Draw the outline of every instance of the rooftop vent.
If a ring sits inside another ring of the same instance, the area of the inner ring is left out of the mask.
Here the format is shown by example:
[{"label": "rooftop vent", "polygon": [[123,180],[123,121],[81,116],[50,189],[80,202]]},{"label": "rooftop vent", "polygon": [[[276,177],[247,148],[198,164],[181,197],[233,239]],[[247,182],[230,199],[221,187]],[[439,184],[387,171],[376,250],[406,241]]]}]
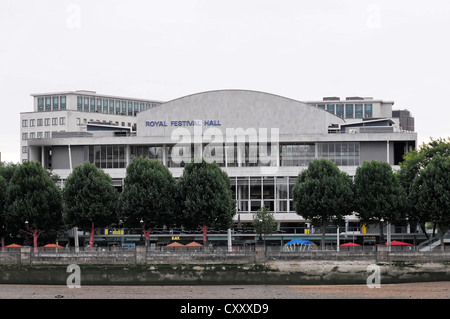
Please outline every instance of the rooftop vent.
[{"label": "rooftop vent", "polygon": [[339,101],[340,99],[340,97],[323,97],[323,101]]}]

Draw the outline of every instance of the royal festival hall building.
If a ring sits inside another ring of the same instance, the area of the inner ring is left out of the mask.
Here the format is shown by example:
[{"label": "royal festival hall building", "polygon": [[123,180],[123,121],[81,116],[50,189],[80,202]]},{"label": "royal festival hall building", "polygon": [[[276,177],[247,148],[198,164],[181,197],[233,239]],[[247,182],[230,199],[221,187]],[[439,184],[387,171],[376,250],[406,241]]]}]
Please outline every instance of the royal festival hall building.
[{"label": "royal festival hall building", "polygon": [[[100,95],[92,91],[79,91],[33,94],[34,112],[21,113],[21,148],[22,160],[38,161],[58,175],[62,185],[74,167],[87,161],[94,164],[112,177],[114,186],[121,188],[126,172],[126,167],[134,157],[142,156],[157,160],[167,166],[175,178],[181,176],[184,164],[192,159],[203,157],[218,164],[229,175],[237,205],[235,221],[244,224],[252,222],[252,213],[265,205],[273,212],[281,233],[301,233],[311,225],[296,213],[292,201],[292,189],[298,175],[313,159],[322,158],[331,160],[343,171],[353,176],[357,167],[365,161],[375,160],[387,162],[396,170],[404,154],[417,146],[417,135],[414,131],[414,121],[409,112],[392,111],[394,102],[364,97],[328,97],[315,101],[299,101],[267,93],[247,90],[218,90],[189,95],[166,102]],[[355,216],[350,216],[349,222],[356,227],[361,226]]]}]

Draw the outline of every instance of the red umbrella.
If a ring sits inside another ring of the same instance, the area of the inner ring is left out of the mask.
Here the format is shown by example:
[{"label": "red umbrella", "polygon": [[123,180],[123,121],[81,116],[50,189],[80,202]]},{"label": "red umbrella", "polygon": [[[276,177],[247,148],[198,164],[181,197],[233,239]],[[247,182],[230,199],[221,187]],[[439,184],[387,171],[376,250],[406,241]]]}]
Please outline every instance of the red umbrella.
[{"label": "red umbrella", "polygon": [[[42,247],[49,248],[56,248],[56,244],[48,244]],[[58,245],[57,247],[60,249],[65,248],[62,246]]]},{"label": "red umbrella", "polygon": [[[412,244],[407,243],[399,241],[391,241],[390,245],[393,246],[412,246]],[[386,241],[386,245],[388,244]]]},{"label": "red umbrella", "polygon": [[192,242],[186,245],[186,247],[203,247],[203,245],[198,243],[194,241],[195,242]]},{"label": "red umbrella", "polygon": [[185,247],[184,245],[177,242],[173,242],[173,243],[167,245],[166,247]]},{"label": "red umbrella", "polygon": [[7,245],[6,248],[19,248],[23,246],[16,244],[9,244],[11,245]]},{"label": "red umbrella", "polygon": [[343,247],[352,247],[361,246],[361,245],[351,242],[346,243],[339,246]]}]

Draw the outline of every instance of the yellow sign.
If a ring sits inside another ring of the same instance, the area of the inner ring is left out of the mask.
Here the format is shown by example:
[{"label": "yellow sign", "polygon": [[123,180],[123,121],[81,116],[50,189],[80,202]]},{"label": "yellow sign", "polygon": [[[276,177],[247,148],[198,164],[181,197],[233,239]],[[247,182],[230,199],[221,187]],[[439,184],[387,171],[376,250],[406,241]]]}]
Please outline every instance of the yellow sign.
[{"label": "yellow sign", "polygon": [[104,232],[105,235],[111,235],[109,234],[116,235],[124,235],[124,230],[122,229],[113,229],[112,231],[109,229],[105,229]]},{"label": "yellow sign", "polygon": [[171,239],[174,240],[180,240],[180,237],[178,236],[172,236]]}]

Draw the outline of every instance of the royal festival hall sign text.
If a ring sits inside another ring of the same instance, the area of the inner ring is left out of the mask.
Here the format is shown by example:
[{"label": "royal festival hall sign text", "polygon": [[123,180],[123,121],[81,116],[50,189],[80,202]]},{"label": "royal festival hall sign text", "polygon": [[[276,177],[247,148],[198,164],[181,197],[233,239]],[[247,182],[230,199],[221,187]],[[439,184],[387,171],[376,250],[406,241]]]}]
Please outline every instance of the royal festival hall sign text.
[{"label": "royal festival hall sign text", "polygon": [[146,127],[158,127],[177,126],[175,127],[184,126],[203,126],[201,125],[208,126],[221,126],[220,120],[195,120],[189,121],[183,120],[185,121],[179,120],[181,121],[146,121],[145,124]]}]

